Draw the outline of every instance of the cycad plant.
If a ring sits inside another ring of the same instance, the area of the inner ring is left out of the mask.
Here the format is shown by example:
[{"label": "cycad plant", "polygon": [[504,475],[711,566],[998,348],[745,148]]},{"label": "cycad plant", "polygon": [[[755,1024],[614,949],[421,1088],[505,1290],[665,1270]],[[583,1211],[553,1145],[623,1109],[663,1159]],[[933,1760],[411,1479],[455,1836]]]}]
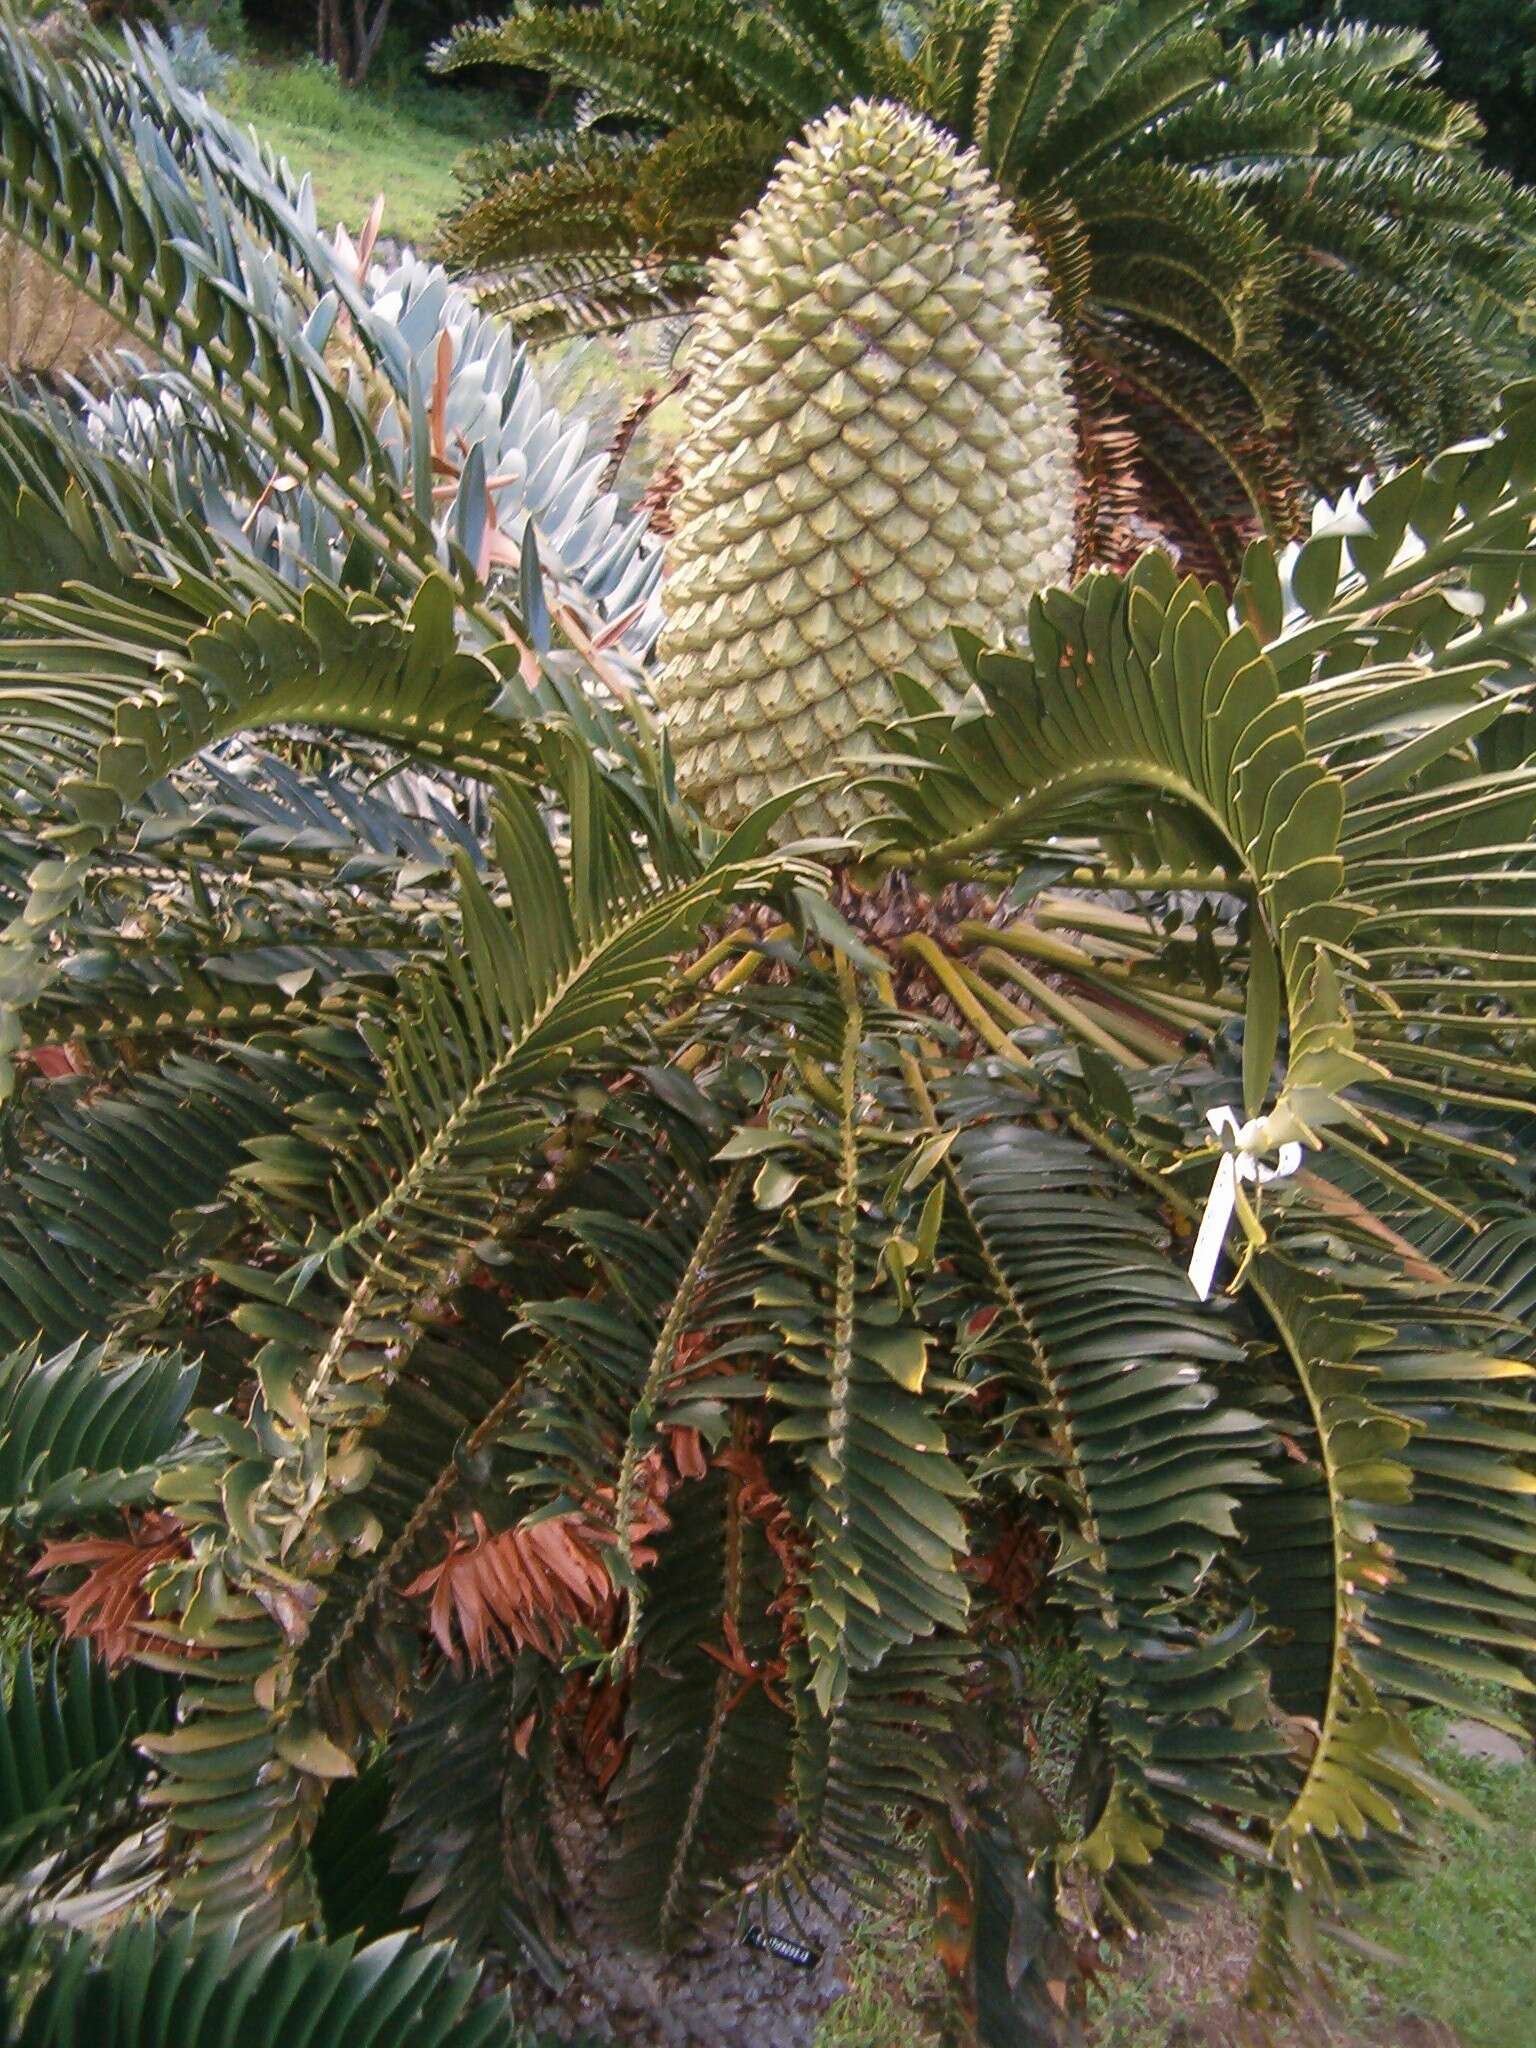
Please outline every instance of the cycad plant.
[{"label": "cycad plant", "polygon": [[1153,532],[1170,538],[1196,573],[1230,576],[1256,527],[1284,539],[1297,530],[1307,486],[1333,490],[1362,468],[1429,450],[1475,430],[1507,374],[1533,290],[1531,199],[1475,158],[1476,118],[1433,86],[1434,55],[1418,33],[1348,26],[1259,44],[1243,40],[1241,0],[940,0],[895,14],[867,0],[609,0],[590,8],[523,0],[503,23],[458,29],[436,55],[442,69],[498,62],[539,69],[578,92],[576,126],[526,134],[470,159],[466,203],[444,226],[443,253],[533,338],[644,319],[695,301],[736,219],[759,198],[787,144],[824,113],[860,97],[895,98],[978,150],[1046,271],[1079,406],[1082,562],[1128,564]]},{"label": "cycad plant", "polygon": [[[861,1897],[926,1855],[955,1978],[954,2040],[1049,2041],[1073,2023],[1075,1947],[1237,1881],[1265,1901],[1256,2001],[1280,1998],[1361,1882],[1402,1867],[1437,1799],[1406,1715],[1426,1699],[1508,1723],[1529,1685],[1536,1440],[1528,1400],[1536,742],[1526,705],[1536,567],[1536,387],[1512,388],[1487,434],[1327,507],[1299,551],[1252,544],[1231,599],[1153,554],[961,627],[924,675],[864,676],[865,751],[772,724],[768,790],[678,795],[654,639],[657,562],[501,331],[419,264],[386,273],[316,232],[310,196],[168,78],[152,47],[65,71],[0,27],[0,225],[112,310],[147,361],[84,411],[13,393],[2,405],[5,1160],[0,1190],[0,1477],[9,1579],[84,1644],[19,1673],[0,1731],[15,1978],[24,2043],[514,2039],[505,2003],[464,2004],[483,1955],[559,1977],[577,1895],[617,1942],[675,1948],[712,1915],[780,1933],[829,1882]],[[1032,1767],[1040,1647],[1066,1642],[1092,1704],[1067,1781]],[[734,358],[742,411],[769,405],[783,360],[756,329]],[[956,557],[974,573],[986,451],[961,466]],[[718,567],[745,607],[757,578],[805,569],[731,546]],[[1029,431],[997,335],[1000,446]],[[129,1897],[152,1909],[97,1945],[91,1914]],[[950,341],[975,314],[939,279]]]}]

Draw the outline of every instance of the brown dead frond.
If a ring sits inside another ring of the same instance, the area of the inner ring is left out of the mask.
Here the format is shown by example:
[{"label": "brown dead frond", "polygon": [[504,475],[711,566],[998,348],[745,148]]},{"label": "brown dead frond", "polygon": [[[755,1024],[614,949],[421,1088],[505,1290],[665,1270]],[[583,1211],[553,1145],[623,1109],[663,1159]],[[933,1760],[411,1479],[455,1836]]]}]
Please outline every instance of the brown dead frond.
[{"label": "brown dead frond", "polygon": [[422,1573],[404,1589],[408,1597],[431,1594],[430,1628],[443,1653],[456,1663],[462,1650],[472,1669],[488,1670],[496,1660],[526,1646],[552,1658],[561,1654],[577,1626],[599,1627],[611,1610],[614,1590],[600,1555],[597,1535],[583,1514],[567,1513],[492,1534],[478,1513],[472,1516],[472,1535],[456,1538],[446,1558]]},{"label": "brown dead frond", "polygon": [[154,1631],[145,1579],[154,1566],[189,1554],[189,1543],[179,1523],[170,1515],[156,1510],[131,1523],[126,1537],[84,1538],[46,1542],[31,1574],[38,1577],[62,1568],[86,1567],[86,1576],[72,1591],[52,1597],[47,1603],[58,1612],[65,1638],[87,1637],[113,1669],[151,1647],[169,1647]]},{"label": "brown dead frond", "polygon": [[[470,1516],[470,1533],[459,1533],[444,1560],[428,1568],[403,1589],[407,1596],[430,1596],[430,1631],[446,1655],[456,1662],[462,1649],[473,1669],[488,1669],[498,1659],[529,1647],[554,1660],[562,1655],[577,1627],[603,1634],[618,1612],[615,1588],[605,1560],[614,1543],[614,1488],[598,1488],[585,1506],[492,1533],[479,1513]],[[704,1476],[708,1468],[702,1440],[692,1428],[673,1428],[637,1461],[629,1522],[629,1562],[642,1570],[656,1562],[655,1540],[671,1526],[665,1502],[680,1483]]]}]

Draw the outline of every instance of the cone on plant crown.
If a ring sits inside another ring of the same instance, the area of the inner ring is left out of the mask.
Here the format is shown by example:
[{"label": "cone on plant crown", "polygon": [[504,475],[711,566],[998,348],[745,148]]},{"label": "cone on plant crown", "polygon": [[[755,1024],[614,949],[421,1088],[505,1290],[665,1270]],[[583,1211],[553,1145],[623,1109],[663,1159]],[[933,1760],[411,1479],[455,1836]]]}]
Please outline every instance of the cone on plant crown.
[{"label": "cone on plant crown", "polygon": [[[1041,267],[976,156],[905,106],[863,100],[819,119],[787,154],[759,206],[743,218],[716,264],[689,350],[690,369],[656,695],[667,716],[682,784],[719,824],[807,778],[851,765],[870,748],[859,728],[898,709],[893,676],[917,676],[952,709],[963,686],[950,629],[957,623],[997,642],[1023,626],[1032,593],[1070,573],[1076,492],[1075,439],[1065,359]],[[843,831],[856,823],[866,808],[846,778],[806,798],[793,815],[801,829]]]}]

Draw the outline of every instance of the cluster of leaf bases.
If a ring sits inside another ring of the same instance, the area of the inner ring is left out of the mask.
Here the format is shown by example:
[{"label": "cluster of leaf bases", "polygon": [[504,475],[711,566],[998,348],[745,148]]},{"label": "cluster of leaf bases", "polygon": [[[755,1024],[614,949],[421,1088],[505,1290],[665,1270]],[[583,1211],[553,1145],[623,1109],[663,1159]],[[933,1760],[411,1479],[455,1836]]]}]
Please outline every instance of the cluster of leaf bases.
[{"label": "cluster of leaf bases", "polygon": [[[468,2004],[483,1955],[562,1969],[561,1802],[600,1802],[601,1867],[576,1872],[621,1939],[675,1945],[712,1909],[781,1929],[824,1881],[875,1892],[895,1859],[933,1851],[962,2037],[1043,2040],[1070,2021],[1068,1930],[1139,1925],[1218,1885],[1248,1884],[1264,1901],[1256,2001],[1278,1999],[1364,1880],[1402,1867],[1438,1799],[1404,1716],[1427,1699],[1516,1726],[1533,1636],[1536,1462],[1524,1320],[1536,1283],[1529,1076],[1535,982],[1530,599],[1536,587],[1536,388],[1511,389],[1489,433],[1324,508],[1299,551],[1254,544],[1230,593],[1178,575],[1160,553],[1035,601],[1027,648],[964,651],[976,686],[956,719],[912,688],[881,746],[875,818],[857,847],[789,843],[780,805],[724,837],[680,804],[638,680],[652,565],[495,331],[421,265],[370,285],[315,229],[310,195],[166,78],[153,47],[65,75],[0,25],[0,223],[111,308],[152,368],[83,410],[11,394],[0,406],[4,1178],[0,1183],[0,1484],[8,1573],[78,1638],[18,1672],[0,1724],[0,1825],[19,2042],[514,2041],[506,1998]],[[1201,1303],[1184,1271],[1218,1156],[1205,1117],[1220,1105],[1307,1149],[1302,1171],[1241,1192],[1217,1298]],[[1030,1645],[1066,1633],[1091,1702],[1078,1771],[1053,1802],[1032,1788]]]}]

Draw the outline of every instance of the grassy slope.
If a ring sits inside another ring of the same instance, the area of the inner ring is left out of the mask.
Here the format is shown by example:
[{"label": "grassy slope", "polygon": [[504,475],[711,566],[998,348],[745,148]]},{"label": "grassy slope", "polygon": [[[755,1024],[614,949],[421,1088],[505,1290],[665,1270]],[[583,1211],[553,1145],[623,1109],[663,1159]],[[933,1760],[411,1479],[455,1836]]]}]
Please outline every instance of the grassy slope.
[{"label": "grassy slope", "polygon": [[505,131],[509,108],[502,96],[416,82],[372,84],[366,92],[348,92],[317,64],[246,59],[237,65],[219,99],[225,112],[250,125],[298,171],[312,174],[322,223],[329,227],[341,219],[355,234],[379,192],[386,194],[385,233],[421,245],[459,194],[452,167],[466,150]]}]

